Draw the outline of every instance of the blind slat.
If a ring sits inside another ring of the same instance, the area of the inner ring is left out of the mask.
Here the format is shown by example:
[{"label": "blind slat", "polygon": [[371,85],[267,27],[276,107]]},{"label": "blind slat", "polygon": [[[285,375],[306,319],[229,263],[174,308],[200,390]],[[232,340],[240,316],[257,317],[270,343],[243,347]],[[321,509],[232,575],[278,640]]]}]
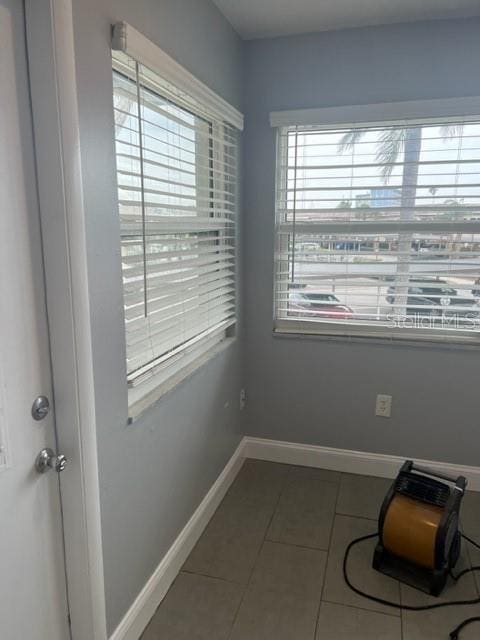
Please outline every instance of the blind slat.
[{"label": "blind slat", "polygon": [[414,335],[480,335],[480,117],[476,119],[430,121],[412,126],[406,122],[347,128],[284,127],[279,129],[277,144],[275,286],[276,326],[283,330],[303,326],[333,327],[336,323],[343,332],[373,331],[410,332]]},{"label": "blind slat", "polygon": [[[167,296],[164,296],[150,303],[150,316],[153,317],[158,313],[162,313],[165,308],[169,308],[176,304],[180,304],[194,297],[199,303],[205,300],[209,300],[222,295],[227,295],[233,300],[235,296],[234,288],[224,284],[215,282],[199,291],[189,293],[188,291],[183,294],[173,293]],[[128,308],[126,316],[126,322],[129,329],[136,322],[144,322],[144,315],[138,307]]]},{"label": "blind slat", "polygon": [[[171,292],[182,291],[186,288],[190,288],[194,286],[199,287],[208,282],[227,283],[226,286],[230,286],[234,291],[235,287],[234,280],[235,273],[234,269],[209,269],[208,271],[204,268],[202,273],[198,274],[193,277],[183,278],[177,276],[169,277],[163,277],[156,287],[151,283],[148,288],[148,293],[152,307],[154,310],[157,300]],[[144,306],[144,288],[143,287],[134,287],[131,292],[124,291],[125,311],[127,317],[130,309],[139,305]],[[138,307],[135,312],[138,314]]]},{"label": "blind slat", "polygon": [[235,246],[237,136],[234,128],[215,118],[208,119],[203,108],[186,108],[189,98],[180,92],[176,101],[176,88],[169,85],[164,94],[156,90],[164,86],[161,79],[124,55],[114,53],[114,94],[117,166],[127,351],[127,378],[132,385],[198,342],[233,324],[235,315]]},{"label": "blind slat", "polygon": [[143,327],[138,325],[133,329],[128,329],[126,335],[127,345],[132,346],[144,343],[151,345],[152,341],[156,344],[161,340],[165,340],[165,332],[168,327],[177,327],[177,330],[182,331],[190,323],[193,329],[195,324],[201,322],[207,322],[208,326],[213,326],[216,322],[218,316],[229,316],[234,307],[234,302],[227,297],[215,299],[183,309],[179,308],[166,309],[162,317],[159,315],[150,317],[147,325]]},{"label": "blind slat", "polygon": [[[162,154],[156,154],[158,157],[164,155],[170,164],[146,157],[142,160],[145,166],[157,167],[165,169],[172,173],[178,173],[191,176],[195,176],[196,174],[195,169],[190,169],[183,162],[181,167],[174,166],[174,162],[180,162],[174,158],[169,158],[168,155]],[[139,156],[131,153],[120,152],[116,150],[117,168],[123,160],[128,160],[131,162],[139,163]],[[235,182],[235,173],[228,172],[225,170],[216,170],[214,166],[210,171],[215,177],[223,178],[227,181]]]},{"label": "blind slat", "polygon": [[123,269],[124,278],[126,283],[136,286],[137,276],[146,272],[148,282],[163,278],[164,273],[182,273],[191,275],[195,272],[195,268],[214,264],[220,266],[234,263],[234,257],[225,253],[213,253],[200,258],[194,258],[178,260],[172,260],[159,264],[155,264],[148,260],[146,264],[142,264],[141,268],[137,267],[129,267]]}]

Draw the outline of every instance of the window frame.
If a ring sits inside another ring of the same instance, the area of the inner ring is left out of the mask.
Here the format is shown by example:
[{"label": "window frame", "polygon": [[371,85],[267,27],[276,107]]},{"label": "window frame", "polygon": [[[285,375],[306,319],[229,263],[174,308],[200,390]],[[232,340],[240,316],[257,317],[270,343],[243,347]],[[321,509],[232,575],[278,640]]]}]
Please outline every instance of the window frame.
[{"label": "window frame", "polygon": [[[229,146],[229,137],[224,126],[239,131],[243,130],[243,115],[203,84],[144,36],[125,23],[118,23],[113,27],[112,49],[128,56],[134,62],[160,77],[162,81],[179,93],[179,99],[175,100],[160,87],[155,87],[155,77],[148,74],[147,82],[142,84],[147,91],[151,91],[204,120],[208,124],[209,134],[205,141],[211,151],[211,161],[200,189],[214,197],[229,181],[226,175],[214,168],[214,163],[218,167]],[[238,158],[239,140],[236,144],[232,138],[232,147],[235,151],[234,188],[232,202],[233,224],[228,228],[219,221],[218,239],[211,238],[220,248],[224,241],[232,253],[234,274],[232,286],[235,307],[231,318],[200,333],[141,366],[129,373],[130,381],[126,380],[128,392],[129,418],[130,422],[166,392],[234,341],[238,298],[238,282],[235,255],[238,221]],[[113,55],[112,60],[112,73],[118,73],[136,82],[133,72],[116,61]],[[214,207],[211,203],[212,213],[205,216],[213,218]],[[184,94],[189,97],[187,103],[182,102]],[[212,232],[217,231],[216,226],[212,224]],[[225,236],[222,242],[221,226]],[[124,330],[125,341],[128,336]],[[198,231],[192,228],[191,233]]]},{"label": "window frame", "polygon": [[[281,133],[283,129],[297,127],[314,127],[319,130],[354,127],[358,128],[394,125],[412,126],[417,125],[448,122],[453,118],[476,121],[480,119],[480,96],[468,97],[333,107],[270,112],[270,125],[276,130],[275,151],[275,202],[274,245],[275,249],[272,318],[274,336],[337,339],[342,341],[392,343],[416,345],[480,347],[480,331],[456,331],[451,333],[443,329],[429,328],[425,330],[386,326],[371,326],[336,320],[332,322],[297,319],[277,318],[277,303],[279,290],[282,286],[288,293],[288,286],[277,276],[285,262],[277,262],[276,256],[279,252],[284,253],[285,243],[289,242],[287,234],[278,234],[278,222],[277,205],[279,194],[284,190],[287,171],[281,171],[281,160],[285,158],[288,152],[285,140]],[[475,225],[476,231],[480,233],[480,225]]]}]

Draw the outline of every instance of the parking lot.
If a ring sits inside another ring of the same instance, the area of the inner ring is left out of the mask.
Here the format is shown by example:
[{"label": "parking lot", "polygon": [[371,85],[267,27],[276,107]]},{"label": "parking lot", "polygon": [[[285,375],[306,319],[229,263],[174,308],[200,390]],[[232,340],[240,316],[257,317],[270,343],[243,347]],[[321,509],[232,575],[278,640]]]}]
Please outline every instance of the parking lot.
[{"label": "parking lot", "polygon": [[[354,313],[355,319],[371,321],[385,321],[393,311],[392,305],[387,300],[388,290],[395,281],[397,265],[395,260],[376,261],[375,255],[365,255],[361,264],[349,260],[330,262],[303,262],[295,266],[295,282],[307,291],[314,291],[334,294],[341,304],[348,306]],[[431,279],[437,275],[450,287],[456,290],[459,297],[471,298],[477,275],[480,271],[480,261],[477,257],[469,260],[445,261],[438,260],[434,261],[424,260],[413,261],[409,266],[409,276],[411,280]]]}]

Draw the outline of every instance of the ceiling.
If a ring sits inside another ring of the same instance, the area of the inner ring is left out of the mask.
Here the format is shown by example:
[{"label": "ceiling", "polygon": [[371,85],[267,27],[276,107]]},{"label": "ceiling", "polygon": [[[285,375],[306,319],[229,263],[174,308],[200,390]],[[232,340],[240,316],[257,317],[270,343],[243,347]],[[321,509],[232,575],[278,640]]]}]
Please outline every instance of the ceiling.
[{"label": "ceiling", "polygon": [[246,39],[277,36],[373,25],[422,20],[480,16],[480,0],[213,0],[218,7],[240,35]]}]

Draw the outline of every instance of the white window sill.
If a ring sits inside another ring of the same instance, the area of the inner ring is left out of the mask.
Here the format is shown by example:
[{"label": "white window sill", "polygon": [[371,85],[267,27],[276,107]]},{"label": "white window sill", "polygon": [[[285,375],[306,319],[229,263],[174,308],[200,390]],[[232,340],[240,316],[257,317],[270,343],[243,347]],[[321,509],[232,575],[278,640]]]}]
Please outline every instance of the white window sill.
[{"label": "white window sill", "polygon": [[236,337],[226,337],[218,342],[203,353],[199,354],[195,359],[187,363],[165,379],[165,374],[154,375],[150,380],[146,381],[139,386],[128,390],[128,394],[129,398],[128,423],[132,424],[147,410],[178,385],[211,360],[231,346],[235,341]]},{"label": "white window sill", "polygon": [[432,333],[406,329],[397,331],[377,329],[370,329],[363,327],[340,326],[335,324],[320,323],[296,321],[290,322],[286,321],[274,327],[273,336],[277,338],[316,339],[327,341],[358,344],[371,344],[397,346],[406,346],[418,348],[454,349],[480,349],[480,336],[478,332],[465,333],[454,335],[448,335],[437,333]]}]

